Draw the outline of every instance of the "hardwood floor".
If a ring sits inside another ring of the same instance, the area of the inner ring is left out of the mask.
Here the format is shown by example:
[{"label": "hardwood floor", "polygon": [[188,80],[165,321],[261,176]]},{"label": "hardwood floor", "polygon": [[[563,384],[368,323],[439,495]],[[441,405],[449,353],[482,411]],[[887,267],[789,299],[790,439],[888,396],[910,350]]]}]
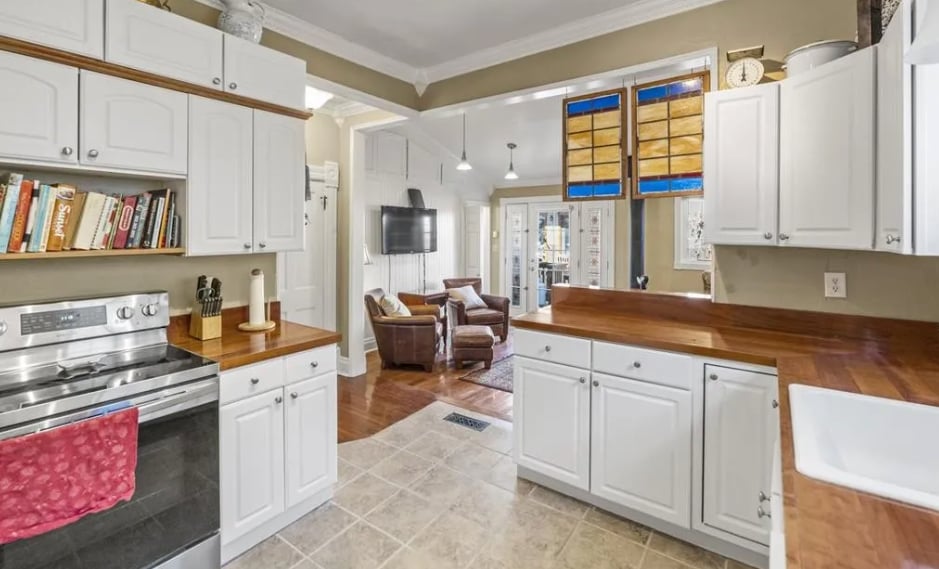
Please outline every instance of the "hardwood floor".
[{"label": "hardwood floor", "polygon": [[[410,415],[437,400],[502,419],[511,421],[513,394],[457,379],[473,370],[482,368],[482,363],[456,370],[448,354],[439,354],[433,372],[426,373],[417,365],[382,370],[377,351],[367,354],[367,374],[353,378],[339,377],[339,410],[338,425],[340,442],[355,440],[369,436]],[[494,362],[512,354],[512,340],[510,336],[506,343],[495,345]]]}]

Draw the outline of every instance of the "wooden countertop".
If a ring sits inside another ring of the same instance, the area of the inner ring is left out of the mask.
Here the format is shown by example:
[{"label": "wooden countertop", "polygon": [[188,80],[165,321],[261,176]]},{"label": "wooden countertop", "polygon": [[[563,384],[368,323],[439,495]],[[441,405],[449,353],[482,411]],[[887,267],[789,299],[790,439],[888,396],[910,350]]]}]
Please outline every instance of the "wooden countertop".
[{"label": "wooden countertop", "polygon": [[[512,319],[516,327],[773,366],[778,370],[787,562],[789,569],[939,569],[939,513],[811,479],[796,472],[788,392],[789,384],[802,384],[939,406],[939,324],[715,304],[687,297],[557,286],[553,289],[554,308]],[[923,433],[923,452],[937,452],[937,433]]]},{"label": "wooden countertop", "polygon": [[188,335],[189,315],[172,318],[169,330],[169,343],[219,363],[220,369],[225,370],[323,346],[338,343],[342,337],[339,333],[294,323],[279,318],[279,305],[272,312],[272,317],[278,324],[273,330],[263,333],[248,333],[239,331],[236,325],[247,320],[244,307],[223,310],[223,325],[222,336],[216,340],[200,341]]}]

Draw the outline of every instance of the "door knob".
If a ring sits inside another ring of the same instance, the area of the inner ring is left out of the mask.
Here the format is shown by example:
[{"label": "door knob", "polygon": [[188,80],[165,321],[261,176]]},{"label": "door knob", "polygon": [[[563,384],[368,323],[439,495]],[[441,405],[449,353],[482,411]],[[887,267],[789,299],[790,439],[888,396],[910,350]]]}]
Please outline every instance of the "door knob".
[{"label": "door knob", "polygon": [[780,241],[788,241],[790,237],[788,236],[790,235],[786,234],[780,233],[779,236],[778,235]]},{"label": "door knob", "polygon": [[551,352],[551,347],[550,345],[546,345],[544,349],[544,350],[546,353]]},{"label": "door knob", "polygon": [[769,501],[769,497],[763,491],[759,491],[758,497],[760,502],[764,502]]},{"label": "door knob", "polygon": [[757,509],[757,514],[759,518],[770,518],[772,517],[770,513],[764,510],[765,509],[761,506],[760,505]]},{"label": "door knob", "polygon": [[585,384],[586,383],[586,379],[585,377],[582,377],[578,379],[581,384]]},{"label": "door knob", "polygon": [[266,248],[266,243],[264,242],[259,242],[259,248],[263,249]]},{"label": "door knob", "polygon": [[779,404],[777,400],[773,400],[771,404],[773,409],[775,409],[779,407]]},{"label": "door knob", "polygon": [[65,156],[70,156],[74,153],[73,148],[69,146],[65,146],[62,150],[62,154]]},{"label": "door knob", "polygon": [[594,380],[592,383],[593,386],[595,387],[599,387],[600,384],[598,380]]},{"label": "door knob", "polygon": [[296,392],[292,392],[291,394],[291,398],[293,399],[297,399],[299,396],[300,395]]},{"label": "door knob", "polygon": [[234,90],[238,89],[237,88],[237,83],[233,82],[229,83],[229,89]]},{"label": "door knob", "polygon": [[886,244],[890,245],[894,243],[899,243],[901,242],[901,238],[897,236],[891,235],[887,235],[886,238]]},{"label": "door knob", "polygon": [[639,369],[637,368],[641,368],[641,362],[637,361],[633,362],[633,367]]},{"label": "door knob", "polygon": [[249,243],[244,243],[243,247],[244,247],[245,250],[250,250],[251,248],[251,244]]},{"label": "door knob", "polygon": [[773,236],[773,233],[769,232],[765,232],[763,236],[765,240],[771,240]]},{"label": "door knob", "polygon": [[89,149],[88,156],[91,158],[97,158],[99,155],[99,151],[95,150],[96,149],[91,149],[90,151]]},{"label": "door knob", "polygon": [[221,82],[221,78],[217,77],[215,77],[214,79],[213,77],[212,83],[215,85],[220,85],[222,81]]},{"label": "door knob", "polygon": [[275,403],[277,404],[281,404],[283,402],[283,398],[281,396],[277,396],[275,399]]},{"label": "door knob", "polygon": [[713,381],[717,381],[719,378],[717,374],[713,374],[713,373],[709,375],[709,379]]},{"label": "door knob", "polygon": [[318,362],[314,361],[310,363],[311,368],[316,369],[318,366]]}]

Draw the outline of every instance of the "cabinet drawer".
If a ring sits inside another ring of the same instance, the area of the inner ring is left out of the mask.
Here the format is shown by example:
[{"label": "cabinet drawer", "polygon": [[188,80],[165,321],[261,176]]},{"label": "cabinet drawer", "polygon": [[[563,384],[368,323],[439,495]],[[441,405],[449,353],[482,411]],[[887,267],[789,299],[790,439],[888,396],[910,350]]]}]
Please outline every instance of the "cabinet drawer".
[{"label": "cabinet drawer", "polygon": [[689,356],[673,353],[602,342],[593,342],[593,370],[622,377],[627,377],[657,384],[690,390],[692,382],[691,360]]},{"label": "cabinet drawer", "polygon": [[516,354],[545,361],[553,362],[586,369],[590,368],[590,341],[585,339],[553,334],[516,329],[513,342]]},{"label": "cabinet drawer", "polygon": [[337,362],[336,345],[329,345],[285,357],[286,375],[286,384],[306,379],[336,370]]},{"label": "cabinet drawer", "polygon": [[224,372],[221,374],[220,385],[220,404],[225,404],[280,387],[284,385],[284,360],[279,358],[273,360]]}]

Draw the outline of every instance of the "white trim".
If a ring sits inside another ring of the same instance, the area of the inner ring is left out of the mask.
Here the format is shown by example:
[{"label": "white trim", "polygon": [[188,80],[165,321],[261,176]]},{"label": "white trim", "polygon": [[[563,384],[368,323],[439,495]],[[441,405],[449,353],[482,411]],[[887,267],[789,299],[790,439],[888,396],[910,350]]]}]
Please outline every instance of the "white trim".
[{"label": "white trim", "polygon": [[419,111],[378,97],[333,81],[313,75],[307,73],[307,84],[311,86],[364,104],[379,110],[382,110],[400,115],[405,118],[414,118],[420,115]]},{"label": "white trim", "polygon": [[550,195],[548,196],[516,197],[508,197],[500,198],[499,206],[500,208],[505,204],[528,204],[551,203],[556,203],[564,201],[561,195]]},{"label": "white trim", "polygon": [[563,180],[559,177],[533,178],[526,178],[521,174],[519,179],[513,181],[499,180],[501,181],[493,186],[498,189],[508,189],[521,187],[542,186],[556,185],[560,186]]}]

